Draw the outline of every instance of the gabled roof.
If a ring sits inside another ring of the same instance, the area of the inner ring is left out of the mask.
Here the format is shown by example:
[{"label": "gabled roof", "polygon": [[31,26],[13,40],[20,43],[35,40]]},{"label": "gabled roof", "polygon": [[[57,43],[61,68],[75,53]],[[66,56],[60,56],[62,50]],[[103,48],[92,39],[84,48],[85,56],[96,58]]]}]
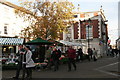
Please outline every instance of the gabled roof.
[{"label": "gabled roof", "polygon": [[[84,12],[74,12],[71,14],[78,14],[83,15],[81,14],[88,15],[92,13],[95,14],[93,13],[97,13],[97,15],[92,16],[92,18],[98,16],[98,15],[102,16],[103,20],[106,21],[106,18],[104,14],[103,10],[99,10],[101,11],[96,11]],[[90,16],[90,18],[91,18],[91,17]]]}]

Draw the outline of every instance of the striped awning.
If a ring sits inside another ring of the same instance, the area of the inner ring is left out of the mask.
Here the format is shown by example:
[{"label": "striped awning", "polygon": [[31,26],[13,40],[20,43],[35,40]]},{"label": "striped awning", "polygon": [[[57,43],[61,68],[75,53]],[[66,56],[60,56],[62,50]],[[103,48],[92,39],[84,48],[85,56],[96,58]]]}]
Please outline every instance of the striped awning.
[{"label": "striped awning", "polygon": [[0,38],[0,45],[18,45],[23,44],[24,40],[24,38]]}]

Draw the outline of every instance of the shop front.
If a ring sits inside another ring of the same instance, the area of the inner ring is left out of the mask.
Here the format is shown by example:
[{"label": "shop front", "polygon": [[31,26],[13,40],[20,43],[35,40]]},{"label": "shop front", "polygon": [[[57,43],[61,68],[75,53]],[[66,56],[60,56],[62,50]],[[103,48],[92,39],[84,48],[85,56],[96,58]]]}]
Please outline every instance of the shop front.
[{"label": "shop front", "polygon": [[14,58],[16,53],[18,52],[18,45],[19,45],[23,44],[24,40],[23,38],[0,38],[0,44],[2,52],[1,56],[3,57],[1,58]]}]

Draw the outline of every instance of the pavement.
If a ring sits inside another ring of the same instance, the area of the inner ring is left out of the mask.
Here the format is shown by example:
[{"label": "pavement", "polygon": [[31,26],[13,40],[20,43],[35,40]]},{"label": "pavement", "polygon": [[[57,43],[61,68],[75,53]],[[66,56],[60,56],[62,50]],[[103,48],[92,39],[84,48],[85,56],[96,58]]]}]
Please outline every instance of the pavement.
[{"label": "pavement", "polygon": [[[82,62],[78,62],[76,63],[77,65],[77,70],[75,71],[73,70],[69,72],[68,71],[67,72],[68,68],[67,64],[62,64],[59,66],[59,70],[58,71],[48,70],[33,70],[33,79],[36,78],[34,79],[38,78],[38,79],[39,80],[39,78],[51,78],[51,79],[54,78],[54,79],[57,78],[57,79],[60,78],[76,78],[74,79],[83,78],[85,79],[90,78],[94,78],[92,79],[98,78],[98,79],[102,78],[106,78],[108,80],[108,79],[111,80],[109,79],[114,80],[114,79],[117,80],[119,78],[120,78],[119,72],[118,69],[118,65],[119,63],[118,58],[114,57],[103,57],[101,58],[100,58],[96,61],[91,60],[90,62],[87,60],[86,60]],[[2,72],[2,76],[3,80],[8,79],[6,78],[11,79],[15,74],[15,70],[5,70],[3,71]],[[21,75],[20,76],[21,78]]]}]

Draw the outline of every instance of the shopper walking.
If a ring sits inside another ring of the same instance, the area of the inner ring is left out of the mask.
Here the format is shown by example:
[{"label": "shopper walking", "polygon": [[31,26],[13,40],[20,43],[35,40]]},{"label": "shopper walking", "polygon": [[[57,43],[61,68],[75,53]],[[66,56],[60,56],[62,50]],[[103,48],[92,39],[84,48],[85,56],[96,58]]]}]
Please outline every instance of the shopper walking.
[{"label": "shopper walking", "polygon": [[76,69],[76,63],[75,65],[76,61],[75,59],[76,57],[76,53],[75,49],[72,48],[72,46],[70,46],[67,51],[68,61],[68,71],[71,71],[71,63],[73,65],[74,69],[75,71]]},{"label": "shopper walking", "polygon": [[96,61],[97,61],[97,51],[94,47],[93,49],[93,60]]},{"label": "shopper walking", "polygon": [[88,48],[88,52],[87,50],[88,56],[88,57],[89,62],[91,58],[92,60],[93,52],[91,48]]},{"label": "shopper walking", "polygon": [[27,77],[25,78],[30,79],[32,78],[32,68],[35,67],[34,60],[33,62],[32,55],[32,51],[31,53],[30,48],[31,47],[27,46],[25,48],[26,52],[27,50],[26,55],[26,61],[22,63],[25,64],[26,64],[26,69]]},{"label": "shopper walking", "polygon": [[79,48],[78,51],[78,57],[79,59],[77,60],[82,61],[83,61],[83,53],[82,48]]},{"label": "shopper walking", "polygon": [[51,58],[53,62],[54,67],[54,71],[57,71],[59,68],[58,64],[59,62],[59,53],[56,48],[54,48],[52,54],[51,53]]},{"label": "shopper walking", "polygon": [[[18,58],[18,63],[15,77],[12,78],[17,79],[19,78],[20,71],[22,70],[23,66],[22,64],[24,56],[26,52],[26,51],[23,46],[24,45],[19,45],[18,48],[19,46],[19,50],[17,54],[16,55]],[[23,69],[23,73],[22,77],[24,78],[25,74],[24,76],[24,71]]]},{"label": "shopper walking", "polygon": [[46,52],[45,57],[45,58],[47,61],[47,68],[50,69],[51,69],[51,60],[50,62],[52,52],[52,48],[50,47],[49,47]]}]

